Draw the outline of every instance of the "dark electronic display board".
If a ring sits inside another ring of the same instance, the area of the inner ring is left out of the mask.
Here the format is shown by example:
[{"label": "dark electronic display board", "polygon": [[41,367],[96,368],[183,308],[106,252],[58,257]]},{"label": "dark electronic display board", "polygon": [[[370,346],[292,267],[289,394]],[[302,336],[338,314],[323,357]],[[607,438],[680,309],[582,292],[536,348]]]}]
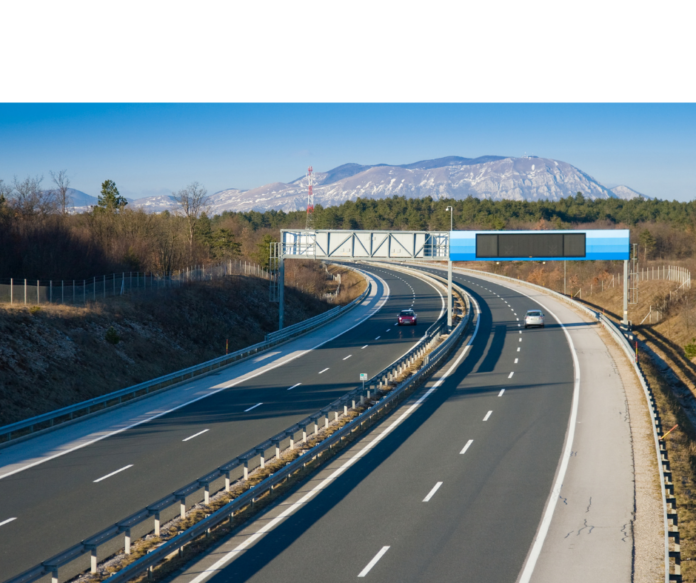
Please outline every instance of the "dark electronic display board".
[{"label": "dark electronic display board", "polygon": [[586,254],[585,233],[501,233],[497,234],[476,234],[476,258],[584,258]]}]

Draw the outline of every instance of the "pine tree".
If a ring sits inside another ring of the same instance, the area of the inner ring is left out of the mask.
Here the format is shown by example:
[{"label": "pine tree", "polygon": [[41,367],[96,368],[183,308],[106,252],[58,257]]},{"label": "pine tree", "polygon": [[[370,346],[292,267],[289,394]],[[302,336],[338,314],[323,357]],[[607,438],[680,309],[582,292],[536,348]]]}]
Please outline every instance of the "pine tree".
[{"label": "pine tree", "polygon": [[118,190],[114,181],[110,180],[107,180],[102,183],[101,193],[98,197],[98,203],[94,210],[102,212],[108,212],[112,213],[121,210],[128,204],[126,199],[120,195]]}]

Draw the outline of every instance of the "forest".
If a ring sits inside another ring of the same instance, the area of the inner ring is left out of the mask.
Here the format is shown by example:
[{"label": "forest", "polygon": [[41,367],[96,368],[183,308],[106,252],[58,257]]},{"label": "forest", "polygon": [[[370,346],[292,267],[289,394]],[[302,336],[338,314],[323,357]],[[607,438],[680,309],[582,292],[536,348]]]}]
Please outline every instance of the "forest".
[{"label": "forest", "polygon": [[[226,212],[209,217],[206,190],[196,182],[173,194],[178,203],[178,211],[152,214],[130,208],[112,180],[104,181],[98,204],[89,212],[71,213],[66,188],[42,189],[40,179],[28,178],[11,184],[0,182],[0,278],[77,279],[114,272],[139,271],[167,274],[191,266],[232,258],[243,259],[267,266],[269,243],[278,240],[282,228],[304,228],[306,220],[306,211]],[[454,229],[524,229],[631,228],[633,240],[641,245],[642,259],[689,259],[695,252],[696,203],[659,200],[586,199],[581,192],[556,202],[494,201],[469,198],[464,200],[394,197],[383,199],[359,199],[331,207],[316,206],[314,224],[320,229],[448,230],[451,218]]]}]

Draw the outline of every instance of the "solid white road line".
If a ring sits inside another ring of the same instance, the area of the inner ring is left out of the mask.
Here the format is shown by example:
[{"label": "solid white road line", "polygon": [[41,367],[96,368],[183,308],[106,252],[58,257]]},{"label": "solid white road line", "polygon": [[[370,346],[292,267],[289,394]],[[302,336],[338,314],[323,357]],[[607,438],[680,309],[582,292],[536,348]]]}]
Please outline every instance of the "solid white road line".
[{"label": "solid white road line", "polygon": [[301,385],[303,383],[297,383],[291,387],[287,389],[289,391]]},{"label": "solid white road line", "polygon": [[428,502],[434,495],[441,486],[443,482],[437,482],[435,485],[423,500],[423,502]]},{"label": "solid white road line", "polygon": [[0,521],[0,526],[2,526],[11,522],[17,519],[15,518],[17,517],[13,517],[5,520],[1,522]]},{"label": "solid white road line", "polygon": [[[280,367],[332,341],[358,326],[375,315],[386,303],[390,296],[390,288],[385,280],[379,278],[384,288],[384,295],[380,298],[375,297],[366,304],[375,303],[375,307],[370,310],[363,318],[357,321],[354,325],[343,330],[334,336],[317,344],[309,349],[297,352],[285,360],[280,360],[264,370],[253,373],[247,373],[240,378],[221,386],[214,387],[206,393],[191,400],[148,416],[144,419],[131,423],[118,429],[101,434],[97,437],[51,455],[46,456],[13,470],[0,475],[0,480],[88,446],[107,438],[116,435],[180,409],[232,387]],[[440,318],[444,310],[445,303],[440,292],[442,303]]]},{"label": "solid white road line", "polygon": [[498,397],[502,397],[505,391],[505,389],[501,389],[501,390],[498,395]]},{"label": "solid white road line", "polygon": [[460,452],[460,455],[465,453],[469,448],[473,442],[473,439],[470,439],[463,448]]},{"label": "solid white road line", "polygon": [[[286,509],[278,516],[266,524],[258,531],[248,537],[233,549],[221,557],[218,561],[194,578],[188,583],[200,583],[221,569],[243,551],[307,502],[320,491],[326,488],[342,474],[374,448],[419,407],[454,371],[469,351],[478,333],[481,320],[479,316],[473,333],[467,345],[445,373],[441,375],[431,388],[409,407],[380,434],[330,475],[315,486],[300,499]],[[474,300],[475,313],[480,314],[479,304]]]},{"label": "solid white road line", "polygon": [[317,374],[322,374],[330,369],[329,367],[328,367],[324,369]]},{"label": "solid white road line", "polygon": [[389,550],[390,546],[384,546],[377,554],[368,564],[358,575],[359,578],[364,578],[369,572],[388,550]]},{"label": "solid white road line", "polygon": [[245,410],[244,412],[248,412],[262,405],[264,403],[257,403],[257,404]]},{"label": "solid white road line", "polygon": [[182,440],[184,442],[186,442],[192,439],[209,431],[209,429],[206,429],[201,431]]},{"label": "solid white road line", "polygon": [[364,349],[368,347],[370,345],[366,345],[361,348],[362,349]]},{"label": "solid white road line", "polygon": [[343,359],[344,361],[352,357],[352,355],[349,355],[344,358]]},{"label": "solid white road line", "polygon": [[514,374],[514,371],[510,373],[508,379],[512,378]]},{"label": "solid white road line", "polygon": [[518,362],[518,358],[516,358],[514,362],[516,365]]},{"label": "solid white road line", "polygon": [[490,417],[492,413],[492,411],[488,411],[488,412],[484,418],[483,420],[484,422],[488,420]]},{"label": "solid white road line", "polygon": [[100,482],[121,472],[134,466],[131,464],[104,476],[96,480],[94,480],[94,484]]}]

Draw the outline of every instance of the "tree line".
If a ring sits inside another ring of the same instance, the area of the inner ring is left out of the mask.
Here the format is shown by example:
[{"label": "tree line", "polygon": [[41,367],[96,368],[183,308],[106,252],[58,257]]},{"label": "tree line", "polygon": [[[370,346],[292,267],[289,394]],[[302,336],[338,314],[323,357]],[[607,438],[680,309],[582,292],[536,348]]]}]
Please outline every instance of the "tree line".
[{"label": "tree line", "polygon": [[[208,193],[201,184],[194,182],[172,194],[177,206],[176,211],[153,214],[129,208],[126,198],[121,196],[114,181],[104,180],[96,205],[89,212],[73,213],[67,172],[51,172],[52,188],[42,188],[42,177],[29,177],[9,183],[0,181],[0,278],[79,279],[105,273],[127,271],[146,271],[166,274],[193,265],[240,257],[267,266],[270,243],[279,239],[279,229],[305,227],[306,211],[226,212],[210,217]],[[393,197],[382,199],[360,199],[329,207],[315,206],[315,228],[324,229],[449,230],[451,221],[455,229],[511,230],[518,229],[629,228],[646,258],[684,258],[693,256],[695,249],[696,203],[658,200],[588,199],[579,193],[557,201],[496,201],[468,198],[463,200]]]}]

